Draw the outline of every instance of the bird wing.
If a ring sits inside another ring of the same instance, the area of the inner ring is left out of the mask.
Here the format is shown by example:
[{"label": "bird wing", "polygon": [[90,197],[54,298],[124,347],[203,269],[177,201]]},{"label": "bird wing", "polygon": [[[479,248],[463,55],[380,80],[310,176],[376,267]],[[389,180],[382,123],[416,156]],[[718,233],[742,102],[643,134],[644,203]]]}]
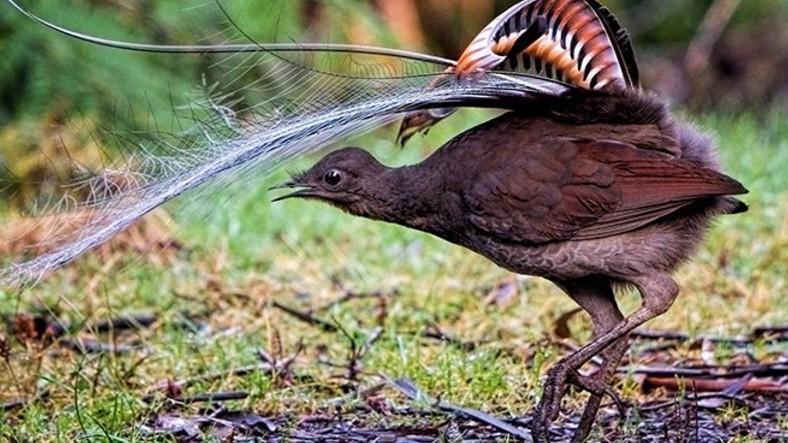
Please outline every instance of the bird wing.
[{"label": "bird wing", "polygon": [[703,198],[747,192],[740,183],[720,173],[699,166],[691,162],[656,152],[640,149],[628,144],[610,141],[565,140],[559,144],[554,140],[536,147],[528,146],[528,156],[507,156],[506,163],[500,163],[495,167],[482,170],[463,196],[468,208],[468,220],[479,229],[503,240],[539,244],[553,241],[598,239],[636,230]]},{"label": "bird wing", "polygon": [[[459,59],[456,66],[448,69],[446,75],[461,78],[471,78],[487,71],[501,71],[539,76],[587,90],[613,92],[639,88],[639,71],[630,37],[611,12],[595,0],[524,0],[496,18],[474,39]],[[452,109],[438,109],[415,113],[405,118],[400,128],[399,139],[403,144],[416,133],[427,131],[438,122],[452,114]]]}]

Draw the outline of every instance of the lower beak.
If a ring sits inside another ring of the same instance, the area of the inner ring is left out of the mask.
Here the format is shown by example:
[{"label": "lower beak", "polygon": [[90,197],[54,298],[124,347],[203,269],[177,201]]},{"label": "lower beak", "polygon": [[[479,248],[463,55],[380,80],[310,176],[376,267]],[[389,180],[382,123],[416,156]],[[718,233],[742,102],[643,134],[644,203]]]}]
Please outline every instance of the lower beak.
[{"label": "lower beak", "polygon": [[308,186],[300,184],[294,180],[291,180],[269,188],[269,191],[283,189],[303,188],[292,193],[272,199],[272,203],[281,201],[292,198],[301,197],[305,197],[309,196],[312,188]]}]

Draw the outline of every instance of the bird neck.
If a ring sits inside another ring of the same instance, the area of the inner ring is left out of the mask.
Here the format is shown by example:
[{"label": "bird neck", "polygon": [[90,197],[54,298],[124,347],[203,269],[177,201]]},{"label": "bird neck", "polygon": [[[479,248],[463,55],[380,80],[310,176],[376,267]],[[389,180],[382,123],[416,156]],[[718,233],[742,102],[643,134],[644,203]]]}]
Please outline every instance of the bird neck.
[{"label": "bird neck", "polygon": [[446,217],[442,216],[446,208],[446,199],[442,198],[442,184],[445,178],[438,172],[423,164],[390,169],[381,175],[375,184],[374,189],[369,190],[365,204],[357,207],[356,215],[377,220],[389,222],[441,236],[445,236],[448,227],[444,226]]}]

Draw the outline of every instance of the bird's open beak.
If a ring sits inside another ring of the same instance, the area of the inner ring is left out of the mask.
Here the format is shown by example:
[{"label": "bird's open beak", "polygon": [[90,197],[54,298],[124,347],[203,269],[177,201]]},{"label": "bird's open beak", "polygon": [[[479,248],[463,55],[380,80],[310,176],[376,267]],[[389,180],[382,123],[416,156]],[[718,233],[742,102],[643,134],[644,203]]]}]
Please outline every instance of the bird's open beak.
[{"label": "bird's open beak", "polygon": [[306,197],[310,196],[313,189],[311,186],[305,185],[296,180],[292,179],[270,188],[269,187],[269,191],[283,189],[290,189],[301,188],[294,192],[286,195],[275,198],[272,201],[272,203],[292,198],[301,197]]}]

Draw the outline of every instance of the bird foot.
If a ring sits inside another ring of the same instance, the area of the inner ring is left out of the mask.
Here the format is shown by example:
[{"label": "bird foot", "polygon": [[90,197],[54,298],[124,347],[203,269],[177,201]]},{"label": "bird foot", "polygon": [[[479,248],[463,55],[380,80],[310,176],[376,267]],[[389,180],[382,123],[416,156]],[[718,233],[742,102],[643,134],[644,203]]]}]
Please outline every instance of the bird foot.
[{"label": "bird foot", "polygon": [[531,428],[534,441],[540,443],[549,441],[549,428],[551,423],[558,418],[561,406],[561,401],[569,384],[573,385],[592,394],[602,396],[607,395],[614,401],[622,416],[625,414],[626,409],[625,404],[618,395],[605,381],[594,376],[582,376],[566,361],[561,361],[548,372],[543,394],[535,411]]},{"label": "bird foot", "polygon": [[561,401],[564,394],[571,370],[571,368],[562,361],[555,365],[548,373],[543,393],[539,403],[536,407],[531,427],[533,439],[537,443],[544,443],[549,442],[549,429],[550,425],[558,416],[560,412]]},{"label": "bird foot", "polygon": [[571,371],[568,382],[592,394],[600,396],[607,396],[611,398],[615,404],[621,416],[625,416],[627,408],[625,403],[614,389],[607,384],[606,380],[601,379],[595,375],[589,376],[584,376],[575,371]]}]

